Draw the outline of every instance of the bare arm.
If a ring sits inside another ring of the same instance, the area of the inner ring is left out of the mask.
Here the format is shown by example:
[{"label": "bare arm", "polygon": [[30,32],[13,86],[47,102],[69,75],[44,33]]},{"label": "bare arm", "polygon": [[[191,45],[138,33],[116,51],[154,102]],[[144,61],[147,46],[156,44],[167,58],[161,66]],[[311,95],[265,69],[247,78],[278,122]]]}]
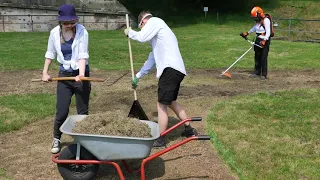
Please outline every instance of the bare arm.
[{"label": "bare arm", "polygon": [[50,65],[52,61],[52,59],[46,58],[45,61],[42,76],[42,81],[48,82],[51,77],[50,76],[48,73],[48,70]]},{"label": "bare arm", "polygon": [[86,59],[80,59],[79,62],[79,76],[85,76],[85,71],[86,63]]},{"label": "bare arm", "polygon": [[87,31],[85,29],[83,36],[80,41],[79,56],[78,64],[79,66],[79,75],[74,79],[78,82],[79,81],[81,81],[80,78],[85,76],[85,71],[87,59],[89,58],[88,47],[88,43],[89,39],[88,36],[89,36]]},{"label": "bare arm", "polygon": [[50,76],[48,73],[48,71],[49,67],[52,62],[52,59],[55,59],[56,55],[56,50],[54,44],[54,37],[52,33],[51,32],[48,40],[48,42],[47,51],[45,55],[45,61],[43,70],[42,81],[48,82],[51,77]]}]

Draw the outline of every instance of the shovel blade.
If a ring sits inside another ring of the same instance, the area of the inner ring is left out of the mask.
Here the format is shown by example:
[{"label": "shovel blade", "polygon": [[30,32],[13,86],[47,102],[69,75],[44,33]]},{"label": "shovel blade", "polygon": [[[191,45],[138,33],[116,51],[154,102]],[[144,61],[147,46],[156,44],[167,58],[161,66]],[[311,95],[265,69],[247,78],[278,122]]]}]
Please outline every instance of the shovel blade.
[{"label": "shovel blade", "polygon": [[128,117],[135,118],[142,120],[149,120],[149,119],[141,106],[138,100],[135,100],[133,103],[132,107],[131,105],[130,113],[129,111]]},{"label": "shovel blade", "polygon": [[231,80],[232,76],[231,75],[228,71],[222,74],[223,75],[230,78]]}]

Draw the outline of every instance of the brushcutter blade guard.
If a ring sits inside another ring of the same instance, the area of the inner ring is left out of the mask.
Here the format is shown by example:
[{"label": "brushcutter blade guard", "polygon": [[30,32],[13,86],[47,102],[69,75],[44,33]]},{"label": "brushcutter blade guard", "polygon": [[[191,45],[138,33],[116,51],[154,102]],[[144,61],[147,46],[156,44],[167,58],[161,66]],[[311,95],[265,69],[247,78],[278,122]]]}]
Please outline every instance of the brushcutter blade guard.
[{"label": "brushcutter blade guard", "polygon": [[222,73],[222,75],[227,77],[231,79],[232,77],[230,72],[226,71],[227,72]]}]

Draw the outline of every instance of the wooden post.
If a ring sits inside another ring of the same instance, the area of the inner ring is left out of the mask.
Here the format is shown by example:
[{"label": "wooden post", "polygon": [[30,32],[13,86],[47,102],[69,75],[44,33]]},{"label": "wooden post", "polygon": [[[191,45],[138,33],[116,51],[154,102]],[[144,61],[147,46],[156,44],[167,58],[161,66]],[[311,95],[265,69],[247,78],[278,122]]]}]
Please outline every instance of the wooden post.
[{"label": "wooden post", "polygon": [[217,11],[217,24],[219,24],[219,13]]},{"label": "wooden post", "polygon": [[82,15],[83,17],[83,26],[85,26],[85,20],[84,15]]},{"label": "wooden post", "polygon": [[3,28],[3,32],[5,32],[5,25],[4,21],[5,19],[3,14],[2,17],[2,22]]},{"label": "wooden post", "polygon": [[291,17],[289,20],[289,27],[288,31],[289,29],[288,36],[288,40],[290,40],[291,32]]}]

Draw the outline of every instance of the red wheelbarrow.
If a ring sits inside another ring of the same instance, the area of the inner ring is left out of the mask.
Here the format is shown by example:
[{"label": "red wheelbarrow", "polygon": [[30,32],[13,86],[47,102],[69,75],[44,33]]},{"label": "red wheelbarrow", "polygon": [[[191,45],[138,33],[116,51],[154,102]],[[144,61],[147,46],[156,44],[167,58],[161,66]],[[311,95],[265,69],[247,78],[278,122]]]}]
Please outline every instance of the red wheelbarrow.
[{"label": "red wheelbarrow", "polygon": [[[75,126],[76,122],[84,120],[87,115],[74,115],[68,117],[59,130],[65,134],[67,134],[73,137],[75,144],[72,144],[63,149],[60,154],[57,154],[52,157],[52,161],[57,164],[59,172],[64,179],[71,180],[85,180],[94,178],[98,171],[100,164],[106,164],[113,165],[116,169],[119,176],[120,180],[125,180],[124,176],[119,164],[113,161],[121,160],[126,170],[131,173],[135,172],[141,174],[141,180],[145,180],[145,166],[147,162],[152,160],[180,146],[193,140],[210,140],[210,136],[205,135],[189,137],[154,154],[150,155],[153,143],[159,136],[163,136],[185,123],[189,121],[202,121],[201,117],[188,118],[176,124],[160,134],[159,131],[159,127],[157,123],[151,121],[139,120],[144,123],[148,124],[151,130],[152,138],[141,138],[117,136],[111,136],[87,134],[72,133],[72,130]],[[139,170],[131,170],[128,166],[126,160],[130,160],[132,159],[142,159],[141,165]]]}]

